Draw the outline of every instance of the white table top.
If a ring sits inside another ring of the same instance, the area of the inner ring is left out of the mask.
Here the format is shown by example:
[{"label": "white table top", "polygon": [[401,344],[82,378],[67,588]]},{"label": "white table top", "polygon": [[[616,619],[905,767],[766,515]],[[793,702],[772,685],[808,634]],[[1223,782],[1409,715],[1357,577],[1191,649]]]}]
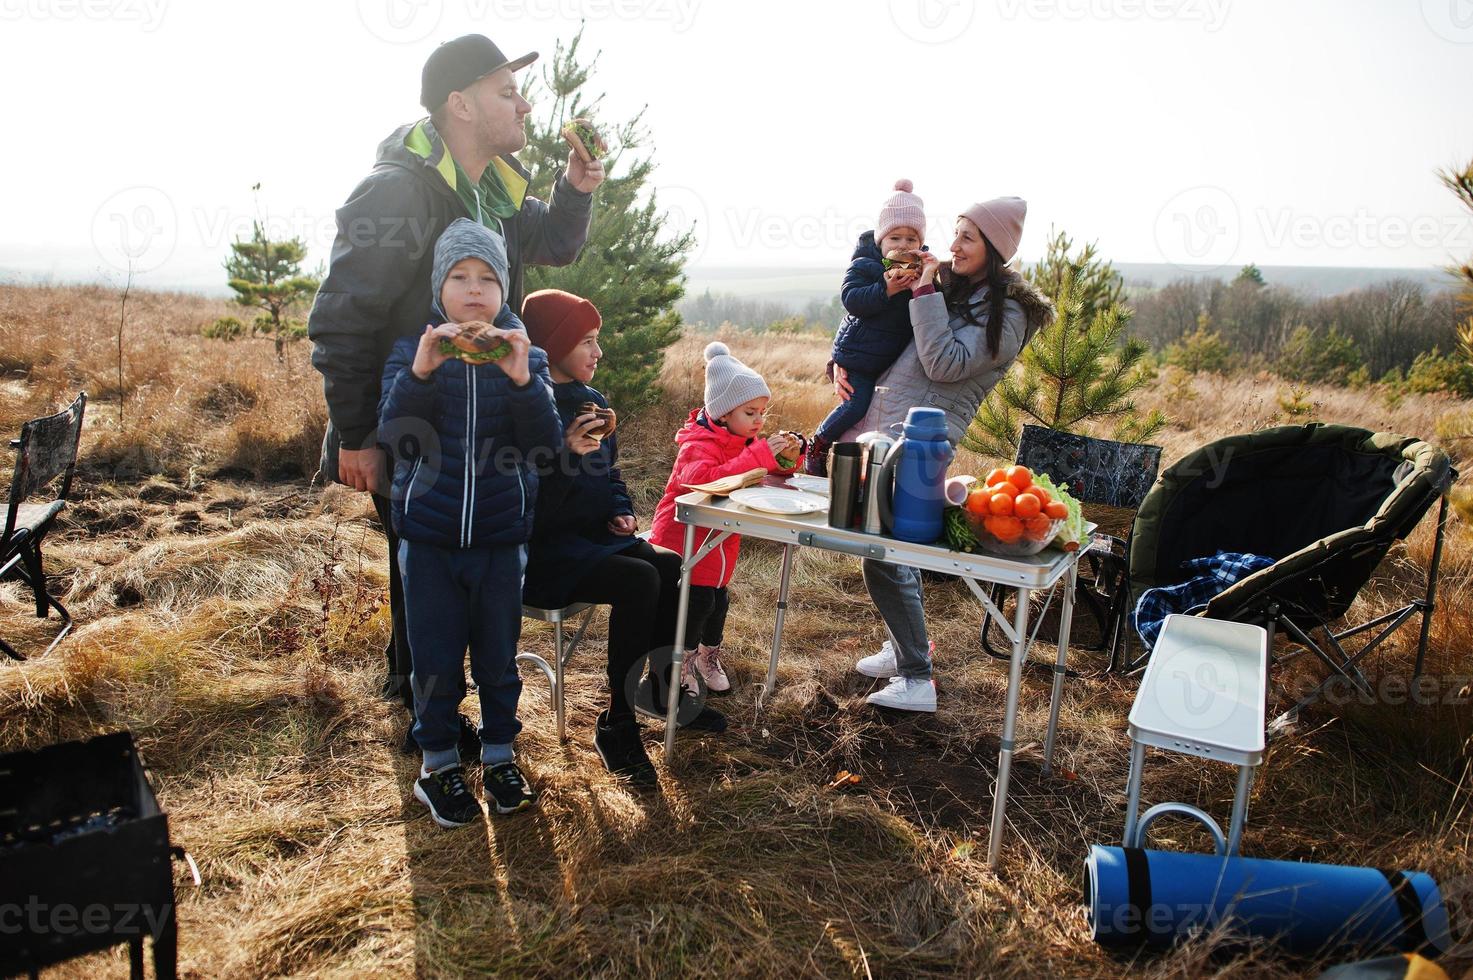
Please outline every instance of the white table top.
[{"label": "white table top", "polygon": [[1184,615],[1170,615],[1154,647],[1128,720],[1131,739],[1153,746],[1241,765],[1257,765],[1265,748],[1265,699],[1267,679],[1267,632],[1259,626]]},{"label": "white table top", "polygon": [[[755,511],[724,498],[693,491],[676,498],[676,520],[682,523],[737,533],[747,537],[841,552],[973,579],[1032,589],[1046,589],[1067,571],[1075,554],[1048,547],[1035,556],[1015,558],[978,553],[970,554],[952,551],[942,544],[922,545],[850,529],[830,528],[825,511],[801,516],[784,516]],[[785,487],[780,478],[769,478],[763,485]],[[1086,525],[1087,532],[1092,532],[1095,525]]]}]

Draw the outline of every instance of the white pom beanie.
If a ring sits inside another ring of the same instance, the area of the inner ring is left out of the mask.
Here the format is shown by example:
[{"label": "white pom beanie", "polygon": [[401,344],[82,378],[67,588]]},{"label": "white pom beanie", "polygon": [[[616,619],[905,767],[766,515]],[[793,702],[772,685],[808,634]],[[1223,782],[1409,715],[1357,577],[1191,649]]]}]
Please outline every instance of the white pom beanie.
[{"label": "white pom beanie", "polygon": [[894,183],[895,193],[882,205],[875,229],[875,242],[877,246],[889,232],[898,227],[909,227],[915,229],[924,241],[926,225],[922,199],[913,193],[913,184],[909,179],[901,178]]},{"label": "white pom beanie", "polygon": [[760,397],[771,397],[771,391],[760,375],[733,356],[723,342],[712,342],[703,350],[706,363],[704,405],[708,418],[715,421],[747,402]]}]

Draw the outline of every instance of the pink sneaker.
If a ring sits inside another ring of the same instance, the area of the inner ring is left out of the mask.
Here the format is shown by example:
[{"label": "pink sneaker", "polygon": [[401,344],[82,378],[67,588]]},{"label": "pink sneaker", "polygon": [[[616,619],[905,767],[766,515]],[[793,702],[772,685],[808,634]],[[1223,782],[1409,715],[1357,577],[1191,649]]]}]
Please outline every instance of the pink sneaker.
[{"label": "pink sneaker", "polygon": [[709,647],[701,643],[690,660],[705,682],[708,692],[714,694],[723,694],[730,691],[731,685],[720,659],[720,647]]}]

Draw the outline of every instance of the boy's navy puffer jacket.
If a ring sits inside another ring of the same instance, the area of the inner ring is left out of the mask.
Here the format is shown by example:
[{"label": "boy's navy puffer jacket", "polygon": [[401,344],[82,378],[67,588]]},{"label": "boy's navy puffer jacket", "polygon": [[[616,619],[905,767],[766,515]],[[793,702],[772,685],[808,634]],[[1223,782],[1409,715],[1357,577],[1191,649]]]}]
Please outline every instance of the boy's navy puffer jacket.
[{"label": "boy's navy puffer jacket", "polygon": [[[546,464],[563,440],[544,351],[534,346],[530,352],[531,380],[520,389],[494,364],[472,365],[458,359],[447,361],[423,383],[410,371],[418,345],[417,336],[397,340],[386,363],[380,412],[380,442],[389,445],[394,465],[391,507],[394,530],[403,539],[451,548],[464,548],[523,544],[530,536],[537,490],[536,466]],[[505,305],[494,324],[505,329],[523,329],[522,323]]]},{"label": "boy's navy puffer jacket", "polygon": [[875,378],[891,365],[914,337],[909,312],[910,289],[887,297],[882,254],[871,230],[863,233],[858,240],[841,288],[841,301],[848,314],[839,328],[833,347],[833,360],[847,370]]}]

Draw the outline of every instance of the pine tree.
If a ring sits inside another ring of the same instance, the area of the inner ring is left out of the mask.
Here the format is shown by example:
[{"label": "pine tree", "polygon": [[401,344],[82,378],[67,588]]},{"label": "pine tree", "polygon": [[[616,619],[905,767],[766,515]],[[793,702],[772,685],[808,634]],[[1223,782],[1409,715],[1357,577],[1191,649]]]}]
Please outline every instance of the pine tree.
[{"label": "pine tree", "polygon": [[1094,242],[1085,245],[1077,255],[1070,256],[1074,241],[1064,232],[1051,229],[1051,235],[1044,258],[1025,271],[1025,278],[1046,295],[1054,299],[1062,294],[1066,280],[1074,281],[1073,297],[1080,304],[1082,323],[1092,322],[1097,312],[1124,301],[1124,280],[1113,268],[1112,264],[1099,256]]},{"label": "pine tree", "polygon": [[1246,283],[1250,283],[1255,286],[1262,287],[1266,285],[1266,281],[1263,276],[1261,270],[1253,263],[1249,263],[1241,268],[1234,282]]},{"label": "pine tree", "polygon": [[581,116],[592,119],[611,147],[604,159],[607,177],[597,190],[588,240],[577,261],[566,267],[528,266],[527,289],[558,288],[587,298],[597,306],[603,319],[600,343],[606,354],[596,382],[621,412],[656,403],[665,349],[681,336],[681,319],[674,307],[685,291],[684,260],[695,240],[691,229],[677,229],[673,236],[664,234],[666,222],[655,193],[643,194],[654,168],[649,152],[650,135],[642,122],[643,108],[628,121],[613,126],[596,117],[603,95],[587,99],[584,89],[596,67],[597,55],[585,65],[578,60],[582,31],[565,46],[559,41],[552,59],[540,76],[529,76],[523,92],[535,105],[526,149],[518,156],[532,173],[530,193],[547,200],[559,168],[566,164],[568,146],[559,133],[566,120]]},{"label": "pine tree", "polygon": [[261,220],[254,220],[252,238],[248,241],[237,240],[231,245],[232,255],[225,262],[229,287],[237,294],[235,302],[239,305],[264,311],[255,321],[255,327],[273,335],[278,360],[284,360],[284,341],[306,335],[304,326],[289,319],[289,314],[300,305],[311,300],[319,285],[319,278],[302,274],[301,265],[307,256],[307,245],[299,238],[281,241],[270,241]]},{"label": "pine tree", "polygon": [[[1459,304],[1466,317],[1457,327],[1458,351],[1468,368],[1473,369],[1473,256],[1458,266],[1448,270],[1461,280]],[[1455,168],[1439,172],[1439,177],[1468,211],[1473,212],[1473,161],[1460,171]]]},{"label": "pine tree", "polygon": [[1150,380],[1142,370],[1149,348],[1144,342],[1124,336],[1131,312],[1119,301],[1114,270],[1088,246],[1077,256],[1069,257],[1070,240],[1061,232],[1050,243],[1048,257],[1030,270],[1030,278],[1045,291],[1056,281],[1056,291],[1050,294],[1058,311],[1053,323],[1039,332],[1021,354],[1014,369],[990,392],[963,438],[962,446],[982,455],[1002,459],[1014,459],[1023,424],[1036,424],[1063,431],[1079,432],[1112,422],[1111,437],[1125,441],[1144,442],[1165,426],[1165,417],[1157,410],[1141,415],[1131,396]]}]

